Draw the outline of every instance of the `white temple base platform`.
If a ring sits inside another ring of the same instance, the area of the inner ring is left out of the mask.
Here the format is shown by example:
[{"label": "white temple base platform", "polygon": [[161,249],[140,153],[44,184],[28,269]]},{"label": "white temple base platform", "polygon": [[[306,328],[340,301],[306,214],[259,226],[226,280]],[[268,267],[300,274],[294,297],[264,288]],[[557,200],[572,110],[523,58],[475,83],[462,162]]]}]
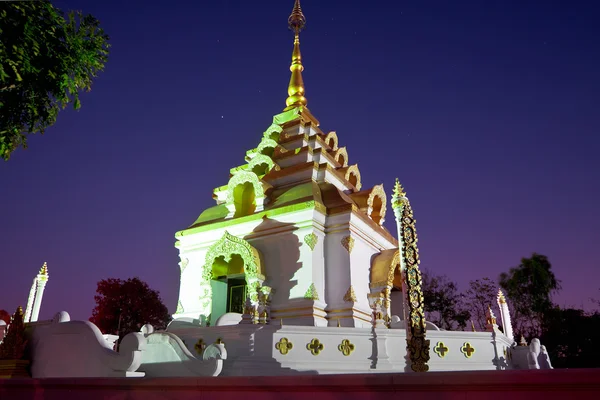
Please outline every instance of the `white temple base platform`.
[{"label": "white temple base platform", "polygon": [[[224,364],[221,376],[262,376],[328,374],[407,372],[411,372],[406,359],[406,331],[402,329],[388,329],[260,325],[244,324],[228,326],[201,327],[175,320],[167,329],[181,338],[191,352],[200,339],[206,345],[220,340],[224,342],[228,352],[228,358]],[[485,370],[507,369],[504,351],[511,342],[501,334],[495,340],[490,332],[427,331],[427,337],[431,343],[430,371]],[[470,350],[465,352],[467,342]]]}]

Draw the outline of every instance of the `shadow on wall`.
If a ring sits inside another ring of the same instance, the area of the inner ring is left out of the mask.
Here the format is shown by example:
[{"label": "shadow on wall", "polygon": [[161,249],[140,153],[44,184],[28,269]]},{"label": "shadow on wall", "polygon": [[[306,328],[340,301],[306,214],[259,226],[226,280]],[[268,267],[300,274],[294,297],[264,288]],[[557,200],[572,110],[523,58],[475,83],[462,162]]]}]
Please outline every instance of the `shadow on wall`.
[{"label": "shadow on wall", "polygon": [[[263,257],[263,266],[265,277],[265,285],[275,289],[272,295],[272,303],[277,304],[283,303],[289,299],[291,290],[298,282],[292,279],[296,273],[302,266],[300,259],[300,248],[302,244],[299,239],[294,233],[297,229],[294,224],[284,223],[265,217],[261,223],[254,229],[253,233],[244,238],[253,246],[259,250]],[[259,237],[254,239],[251,237],[263,231],[282,231],[279,234]]]}]

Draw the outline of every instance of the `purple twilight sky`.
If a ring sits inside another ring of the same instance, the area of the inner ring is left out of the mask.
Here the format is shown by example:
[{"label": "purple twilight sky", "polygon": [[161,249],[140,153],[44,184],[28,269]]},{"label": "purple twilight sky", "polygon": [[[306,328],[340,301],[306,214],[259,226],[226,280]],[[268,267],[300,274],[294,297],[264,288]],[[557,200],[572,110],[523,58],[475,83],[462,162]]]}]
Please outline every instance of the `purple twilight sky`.
[{"label": "purple twilight sky", "polygon": [[[535,251],[547,255],[564,289],[554,298],[559,304],[591,308],[590,297],[600,297],[599,243],[600,147],[600,5],[590,1],[459,1],[431,0],[383,1],[302,0],[308,23],[301,37],[308,105],[325,132],[335,129],[352,162],[359,165],[365,187],[384,182],[389,195],[395,176],[404,184],[416,214],[422,267],[452,277],[464,289],[471,278],[496,277]],[[202,210],[212,205],[212,189],[227,183],[229,168],[243,164],[245,151],[256,146],[272,119],[285,105],[293,36],[286,26],[293,0],[148,2],[144,1],[63,1],[54,3],[63,10],[80,9],[97,17],[111,38],[111,57],[90,93],[83,94],[81,111],[65,110],[44,136],[30,137],[30,149],[17,151],[9,162],[0,164],[1,250],[0,308],[13,311],[17,305],[25,305],[31,282],[44,260],[50,271],[40,318],[50,318],[56,311],[68,310],[73,318],[88,319],[92,313],[96,283],[102,278],[138,276],[160,292],[171,312],[175,311],[179,287],[179,268],[174,233],[192,223]],[[391,212],[385,226],[396,234]]]}]

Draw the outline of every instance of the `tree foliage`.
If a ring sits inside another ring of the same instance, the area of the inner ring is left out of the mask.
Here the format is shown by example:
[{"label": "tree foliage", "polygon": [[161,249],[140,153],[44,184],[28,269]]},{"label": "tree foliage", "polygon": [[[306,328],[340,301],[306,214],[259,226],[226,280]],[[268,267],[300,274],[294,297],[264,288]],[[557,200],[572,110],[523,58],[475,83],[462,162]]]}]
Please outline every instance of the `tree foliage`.
[{"label": "tree foliage", "polygon": [[511,318],[513,322],[515,337],[522,334],[528,337],[540,336],[544,313],[548,312],[554,308],[551,298],[552,294],[560,289],[560,284],[551,269],[551,264],[546,256],[534,253],[530,258],[523,258],[519,266],[510,269],[508,273],[501,273],[500,278],[500,284],[510,302],[513,314]]},{"label": "tree foliage", "polygon": [[463,296],[458,290],[457,284],[449,280],[447,276],[434,276],[429,271],[423,270],[422,275],[423,284],[422,285],[424,300],[424,306],[426,314],[426,319],[439,327],[439,328],[448,330],[455,329],[464,329],[470,317],[469,312],[465,310],[463,302]]},{"label": "tree foliage", "polygon": [[104,334],[116,334],[121,338],[131,332],[138,332],[144,324],[149,323],[157,329],[164,329],[171,319],[167,307],[163,304],[158,291],[151,289],[147,284],[136,277],[125,280],[109,278],[98,282],[95,298],[96,304],[90,321],[97,325]]},{"label": "tree foliage", "polygon": [[598,332],[600,332],[600,312],[587,313],[579,309],[553,307],[551,310],[546,311],[543,317],[541,341],[548,349],[554,368],[595,368],[600,367],[600,346],[598,346]]},{"label": "tree foliage", "polygon": [[79,92],[83,90],[90,91],[93,79],[104,67],[108,57],[108,37],[99,26],[99,22],[91,15],[83,15],[79,12],[70,12],[66,17],[47,0],[40,1],[16,1],[0,2],[0,157],[8,161],[12,152],[19,147],[27,148],[27,134],[44,133],[44,130],[55,123],[59,111],[72,102],[76,110],[80,107]]},{"label": "tree foliage", "polygon": [[469,287],[465,294],[465,305],[470,314],[471,319],[478,330],[483,331],[486,329],[486,315],[488,308],[496,303],[496,299],[498,287],[496,283],[487,277],[482,279],[470,280]]},{"label": "tree foliage", "polygon": [[13,315],[10,323],[8,327],[8,331],[1,344],[0,345],[0,360],[18,360],[23,358],[27,341],[25,336],[24,319],[22,308],[18,307],[16,311]]}]

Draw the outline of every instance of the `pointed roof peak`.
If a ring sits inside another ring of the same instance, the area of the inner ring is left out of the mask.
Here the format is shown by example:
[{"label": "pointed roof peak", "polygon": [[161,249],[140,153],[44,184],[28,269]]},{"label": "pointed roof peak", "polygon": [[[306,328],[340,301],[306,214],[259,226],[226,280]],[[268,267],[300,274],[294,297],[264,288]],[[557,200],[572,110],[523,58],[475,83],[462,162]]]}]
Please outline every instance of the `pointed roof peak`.
[{"label": "pointed roof peak", "polygon": [[286,111],[307,105],[307,100],[305,96],[305,89],[302,74],[304,68],[302,64],[302,59],[300,51],[300,45],[299,34],[304,28],[306,23],[306,19],[301,9],[299,0],[295,0],[294,7],[292,12],[288,19],[288,25],[290,29],[294,31],[294,47],[292,55],[292,62],[290,67],[291,75],[288,87],[288,97],[286,100],[286,108],[283,110]]},{"label": "pointed roof peak", "polygon": [[48,271],[47,264],[45,261],[40,269],[39,274],[42,275],[48,275]]}]

